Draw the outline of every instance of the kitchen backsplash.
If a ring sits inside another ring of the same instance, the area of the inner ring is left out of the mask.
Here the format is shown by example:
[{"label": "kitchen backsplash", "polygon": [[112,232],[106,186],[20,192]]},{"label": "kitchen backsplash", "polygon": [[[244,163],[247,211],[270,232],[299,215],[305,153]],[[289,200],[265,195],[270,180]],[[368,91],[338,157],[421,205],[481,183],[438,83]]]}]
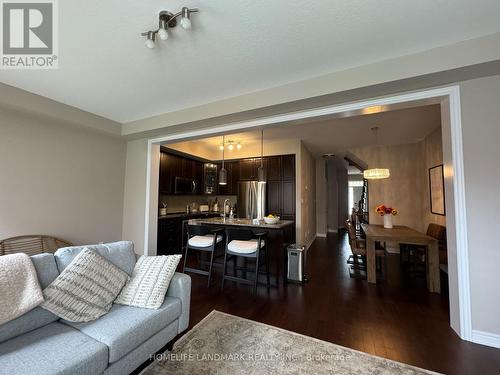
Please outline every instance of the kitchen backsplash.
[{"label": "kitchen backsplash", "polygon": [[237,201],[237,196],[222,196],[224,195],[217,196],[195,195],[160,195],[159,200],[159,208],[163,207],[162,202],[167,203],[167,213],[185,212],[188,204],[190,205],[194,202],[198,206],[208,204],[209,201],[213,202],[216,197],[219,203],[219,207],[221,207],[225,199],[230,199],[232,206],[236,205]]}]

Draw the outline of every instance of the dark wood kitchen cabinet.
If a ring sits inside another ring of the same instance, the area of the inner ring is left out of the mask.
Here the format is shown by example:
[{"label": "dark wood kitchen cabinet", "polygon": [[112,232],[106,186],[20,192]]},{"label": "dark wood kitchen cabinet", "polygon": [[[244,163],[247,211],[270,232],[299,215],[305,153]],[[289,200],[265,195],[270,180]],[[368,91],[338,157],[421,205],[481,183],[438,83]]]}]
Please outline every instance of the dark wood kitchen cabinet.
[{"label": "dark wood kitchen cabinet", "polygon": [[[283,156],[275,156],[266,158],[267,182],[267,213],[280,216],[284,220],[289,220],[296,221],[296,215],[295,166],[295,155],[285,155]],[[291,228],[291,238],[295,238],[295,227]]]},{"label": "dark wood kitchen cabinet", "polygon": [[[243,159],[239,161],[239,181],[250,181],[258,179],[258,170],[261,165],[261,157],[255,158]],[[268,157],[264,157],[262,161],[262,164],[267,171]]]},{"label": "dark wood kitchen cabinet", "polygon": [[283,199],[282,210],[282,215],[287,217],[291,216],[295,216],[295,203],[296,199],[295,188],[295,181],[283,181],[282,184]]},{"label": "dark wood kitchen cabinet", "polygon": [[[218,185],[218,194],[223,195],[237,195],[238,182],[240,179],[239,161],[228,161],[224,163],[224,167],[227,172],[227,185]],[[219,170],[222,168],[222,162],[217,163]]]},{"label": "dark wood kitchen cabinet", "polygon": [[267,164],[267,180],[270,181],[281,181],[282,179],[282,156],[271,156],[273,157],[268,157],[266,158]]},{"label": "dark wood kitchen cabinet", "polygon": [[174,176],[177,171],[177,167],[174,156],[162,151],[160,154],[160,161],[159,184],[159,192],[162,194],[172,194],[173,192]]},{"label": "dark wood kitchen cabinet", "polygon": [[162,149],[160,153],[159,187],[160,194],[175,194],[174,187],[175,177],[194,179],[196,182],[198,187],[196,193],[200,194],[202,193],[203,171],[203,162],[167,152]]},{"label": "dark wood kitchen cabinet", "polygon": [[282,162],[281,172],[282,170],[282,179],[285,180],[295,180],[295,155],[285,155],[281,157],[282,159],[281,164]]},{"label": "dark wood kitchen cabinet", "polygon": [[239,170],[240,174],[239,179],[242,181],[248,181],[255,180],[257,177],[257,170],[255,158],[252,158],[248,159],[244,159],[239,161]]},{"label": "dark wood kitchen cabinet", "polygon": [[283,198],[282,181],[267,181],[267,213],[279,216],[282,216],[283,202]]}]

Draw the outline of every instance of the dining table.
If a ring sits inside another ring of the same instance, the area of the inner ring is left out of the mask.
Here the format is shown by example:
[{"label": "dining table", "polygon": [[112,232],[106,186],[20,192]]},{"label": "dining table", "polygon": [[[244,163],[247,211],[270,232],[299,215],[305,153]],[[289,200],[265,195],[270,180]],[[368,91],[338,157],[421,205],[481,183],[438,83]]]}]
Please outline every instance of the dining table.
[{"label": "dining table", "polygon": [[389,242],[401,244],[424,246],[426,249],[426,277],[428,291],[434,293],[440,293],[439,247],[438,240],[432,237],[406,226],[394,226],[391,228],[386,228],[382,225],[371,224],[363,223],[361,228],[366,238],[367,260],[367,279],[369,283],[377,283],[376,272],[376,263],[375,242],[385,243]]}]

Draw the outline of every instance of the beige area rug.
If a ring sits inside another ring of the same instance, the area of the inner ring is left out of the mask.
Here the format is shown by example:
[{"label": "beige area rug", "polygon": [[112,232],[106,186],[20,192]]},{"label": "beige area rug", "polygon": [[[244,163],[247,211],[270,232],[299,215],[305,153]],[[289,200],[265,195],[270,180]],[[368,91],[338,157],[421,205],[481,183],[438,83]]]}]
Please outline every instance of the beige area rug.
[{"label": "beige area rug", "polygon": [[140,374],[143,375],[196,374],[353,374],[364,374],[437,374],[426,370],[382,358],[313,338],[250,320],[219,312],[214,310],[180,339],[176,343],[172,352],[166,352],[158,356],[155,361]]}]

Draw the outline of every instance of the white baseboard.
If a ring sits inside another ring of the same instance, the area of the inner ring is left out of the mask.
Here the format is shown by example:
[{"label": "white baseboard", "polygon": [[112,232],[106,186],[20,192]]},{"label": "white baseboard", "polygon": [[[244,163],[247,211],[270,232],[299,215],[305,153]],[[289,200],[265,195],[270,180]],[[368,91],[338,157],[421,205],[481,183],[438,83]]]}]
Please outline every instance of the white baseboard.
[{"label": "white baseboard", "polygon": [[338,230],[336,229],[328,229],[327,232],[330,233],[338,233]]},{"label": "white baseboard", "polygon": [[472,330],[472,342],[479,344],[497,348],[500,348],[500,335],[477,330]]},{"label": "white baseboard", "polygon": [[316,239],[316,236],[315,236],[311,238],[305,246],[306,250],[310,248],[309,247],[313,244]]},{"label": "white baseboard", "polygon": [[326,238],[327,236],[327,234],[325,233],[318,233],[317,232],[316,237]]}]

